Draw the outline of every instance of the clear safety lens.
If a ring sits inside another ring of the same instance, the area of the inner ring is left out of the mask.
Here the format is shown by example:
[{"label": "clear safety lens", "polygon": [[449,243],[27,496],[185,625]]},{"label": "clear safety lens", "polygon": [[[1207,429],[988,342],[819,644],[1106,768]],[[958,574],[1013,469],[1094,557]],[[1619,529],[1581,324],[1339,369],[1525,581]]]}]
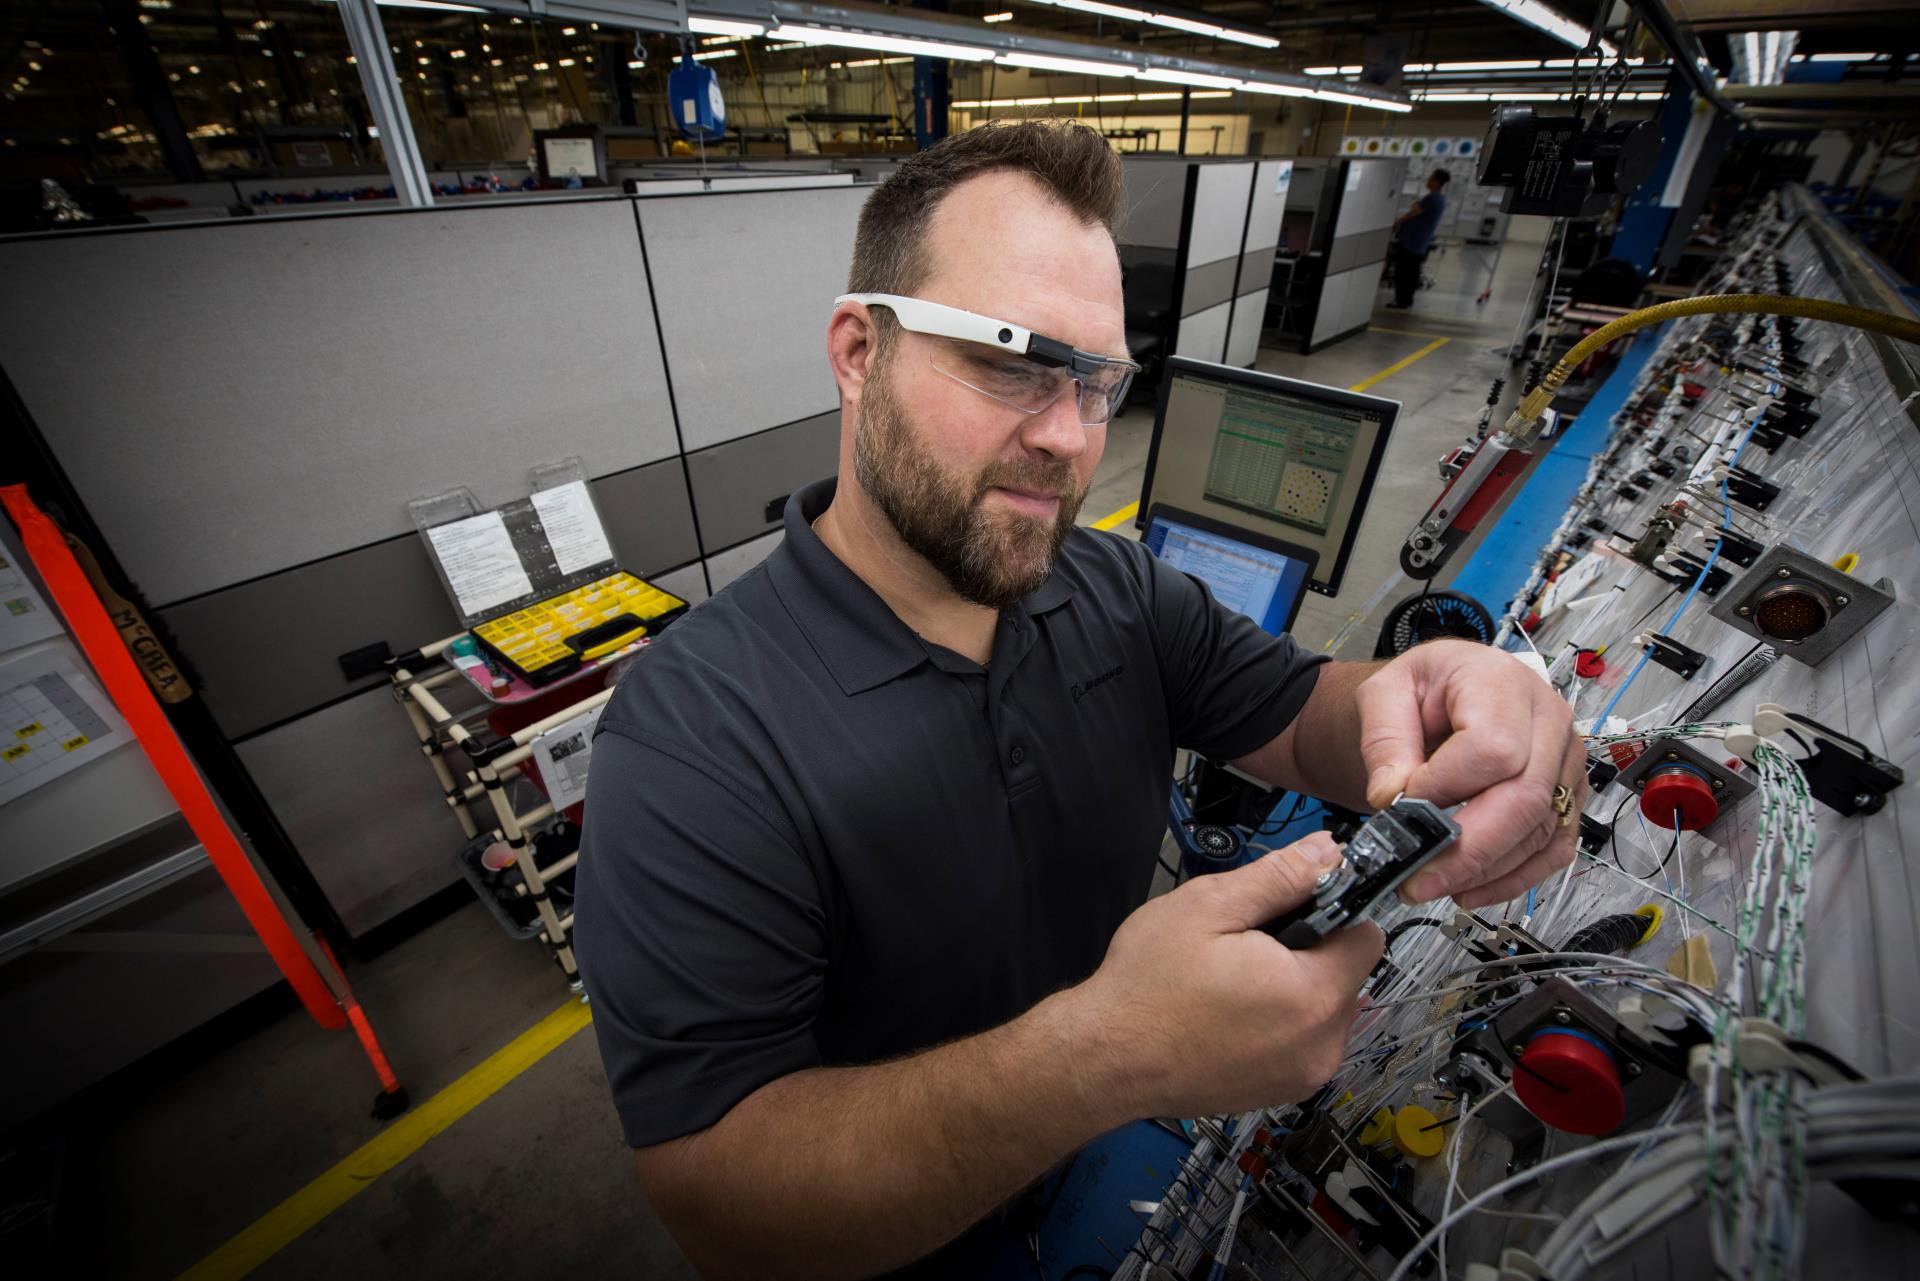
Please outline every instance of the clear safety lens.
[{"label": "clear safety lens", "polygon": [[1136,368],[1130,363],[1116,363],[1079,375],[1062,368],[1045,366],[1023,357],[962,340],[933,339],[932,364],[937,371],[999,402],[1032,415],[1044,411],[1071,389],[1075,394],[1083,426],[1106,424],[1122,404]]}]

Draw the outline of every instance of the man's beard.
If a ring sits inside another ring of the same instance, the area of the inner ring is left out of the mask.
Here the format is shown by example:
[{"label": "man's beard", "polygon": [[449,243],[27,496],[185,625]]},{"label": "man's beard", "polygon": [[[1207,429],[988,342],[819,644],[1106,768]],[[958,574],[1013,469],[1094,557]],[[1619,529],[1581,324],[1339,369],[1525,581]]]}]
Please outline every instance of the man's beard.
[{"label": "man's beard", "polygon": [[[979,606],[1003,610],[1040,586],[1049,575],[1059,551],[1072,529],[1083,498],[1070,465],[1062,460],[995,462],[970,479],[948,474],[925,448],[894,398],[884,362],[867,378],[857,415],[854,448],[855,477],[907,545],[936,569],[960,597]],[[983,505],[988,490],[997,486],[1059,497],[1059,506],[1051,522]]]}]

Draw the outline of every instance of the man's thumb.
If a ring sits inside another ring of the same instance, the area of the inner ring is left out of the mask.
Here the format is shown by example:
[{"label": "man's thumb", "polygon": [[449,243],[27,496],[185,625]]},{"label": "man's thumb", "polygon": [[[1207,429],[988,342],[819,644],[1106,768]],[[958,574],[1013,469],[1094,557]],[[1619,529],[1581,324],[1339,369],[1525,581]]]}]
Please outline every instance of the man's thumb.
[{"label": "man's thumb", "polygon": [[1317,878],[1339,858],[1339,848],[1328,834],[1320,831],[1235,870],[1210,876],[1216,897],[1222,905],[1222,926],[1228,930],[1249,930],[1264,925],[1308,899]]}]

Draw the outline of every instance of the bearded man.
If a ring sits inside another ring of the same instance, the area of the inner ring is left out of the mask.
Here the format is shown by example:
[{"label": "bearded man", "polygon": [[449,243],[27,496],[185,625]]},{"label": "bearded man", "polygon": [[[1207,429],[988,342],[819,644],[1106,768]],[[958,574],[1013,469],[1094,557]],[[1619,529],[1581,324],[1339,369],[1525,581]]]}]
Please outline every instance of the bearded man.
[{"label": "bearded man", "polygon": [[827,319],[827,354],[843,400],[838,476],[792,496],[779,549],[668,632],[623,681],[600,722],[579,866],[577,948],[610,1085],[645,1195],[694,1264],[710,1276],[978,1276],[1005,1237],[1009,1203],[1081,1144],[1136,1117],[1209,1115],[1299,1100],[1326,1081],[1341,1059],[1359,985],[1382,951],[1379,930],[1363,924],[1297,953],[1256,928],[1298,903],[1337,851],[1324,834],[1148,901],[1175,749],[1189,748],[1269,782],[1360,809],[1405,793],[1457,805],[1461,839],[1406,889],[1472,906],[1506,900],[1572,859],[1573,830],[1557,825],[1553,790],[1585,783],[1566,705],[1505,655],[1460,641],[1435,641],[1389,663],[1324,663],[1216,604],[1203,587],[1125,539],[1074,526],[1131,373],[1114,231],[1123,207],[1122,165],[1097,132],[1074,126],[1017,124],[960,133],[904,163],[863,208],[848,288]]}]

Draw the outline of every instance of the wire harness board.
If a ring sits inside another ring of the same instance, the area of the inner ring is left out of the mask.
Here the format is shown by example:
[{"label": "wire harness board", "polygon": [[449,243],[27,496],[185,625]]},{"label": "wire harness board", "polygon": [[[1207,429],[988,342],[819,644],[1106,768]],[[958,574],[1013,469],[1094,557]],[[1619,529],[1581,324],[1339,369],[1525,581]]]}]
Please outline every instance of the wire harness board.
[{"label": "wire harness board", "polygon": [[1920,1275],[1920,809],[1903,788],[1920,752],[1920,350],[1899,340],[1920,328],[1881,270],[1793,189],[1754,208],[1703,291],[1750,300],[1726,312],[1677,307],[1635,340],[1655,345],[1575,500],[1500,623],[1496,644],[1537,652],[1587,740],[1590,789],[1575,864],[1523,899],[1480,911],[1379,900],[1388,949],[1367,983],[1344,1064],[1311,1100],[1240,1115],[1193,1119],[1195,1145],[1112,1274],[1118,1279],[1461,1276],[1474,1281],[1596,1277]]}]

